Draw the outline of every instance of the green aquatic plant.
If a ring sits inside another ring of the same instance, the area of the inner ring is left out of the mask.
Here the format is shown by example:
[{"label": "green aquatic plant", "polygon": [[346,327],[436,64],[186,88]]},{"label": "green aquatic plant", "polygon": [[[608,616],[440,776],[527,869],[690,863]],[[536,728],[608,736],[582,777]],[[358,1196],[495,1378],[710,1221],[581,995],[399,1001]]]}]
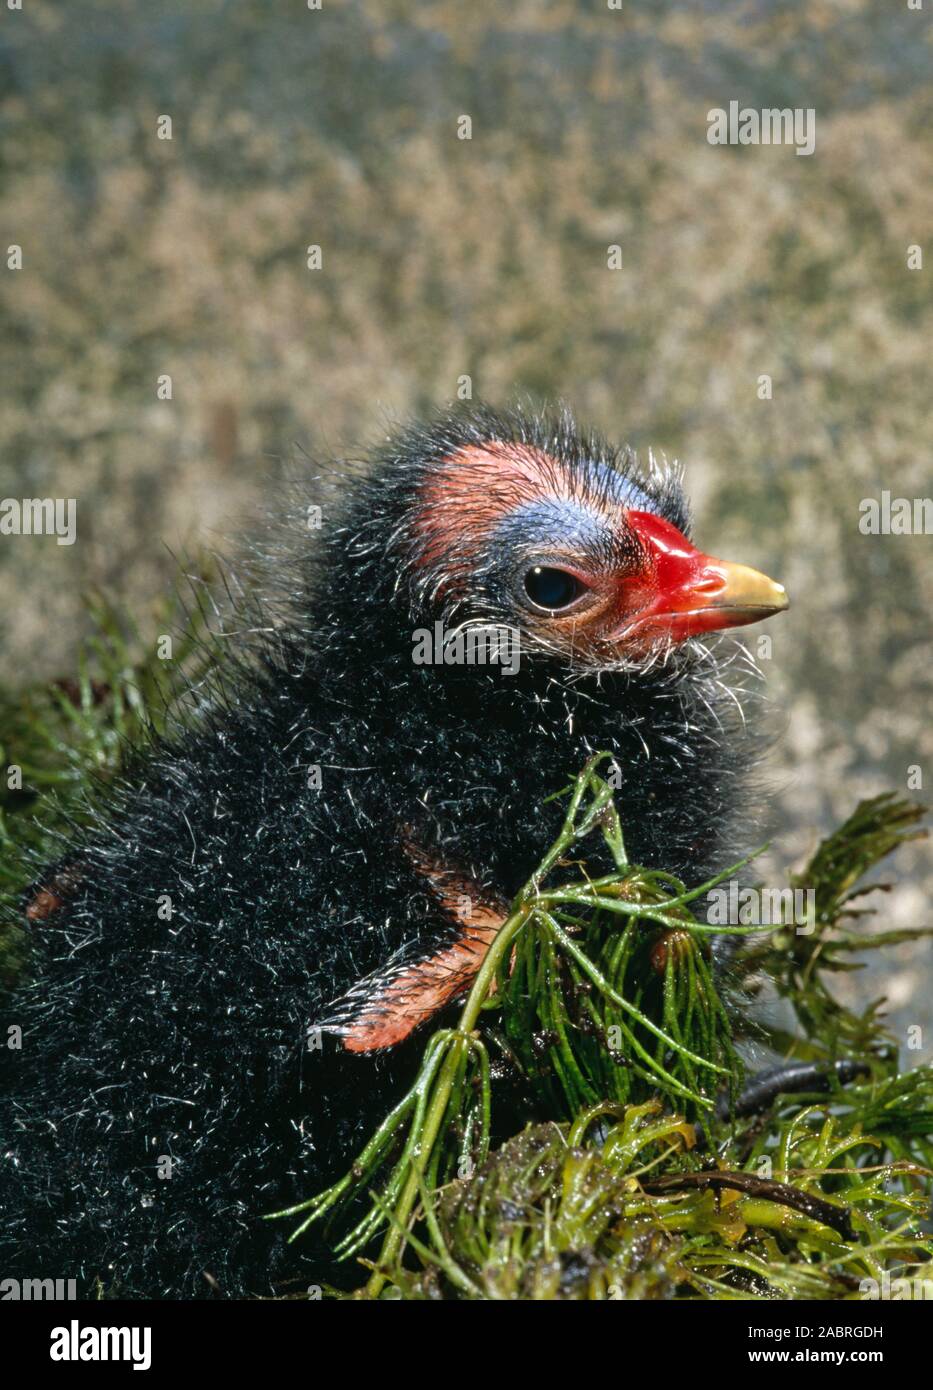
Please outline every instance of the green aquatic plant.
[{"label": "green aquatic plant", "polygon": [[[688,905],[743,866],[744,860],[691,891],[670,875],[630,864],[610,785],[597,774],[608,753],[592,757],[573,785],[565,789],[568,805],[561,833],[521,892],[489,949],[462,1010],[458,1028],[438,1031],[429,1041],[414,1085],[383,1123],[347,1175],[327,1191],[271,1216],[281,1218],[303,1217],[292,1240],[383,1173],[383,1187],[365,1216],[336,1246],[343,1257],[361,1252],[383,1226],[389,1227],[369,1292],[378,1293],[384,1279],[382,1269],[396,1258],[418,1196],[487,1157],[490,1133],[491,1089],[488,1047],[476,1028],[490,1009],[498,1015],[512,1058],[544,1102],[571,1114],[581,1105],[661,1094],[715,1123],[715,1096],[724,1087],[734,1092],[742,1071],[726,1013],[714,986],[707,952],[712,929],[693,920]],[[569,853],[598,831],[615,862],[613,873],[549,887],[548,880]]]},{"label": "green aquatic plant", "polygon": [[[456,1029],[440,1030],[429,1039],[417,1080],[340,1183],[272,1218],[301,1218],[292,1240],[369,1189],[372,1205],[335,1247],[341,1257],[361,1256],[381,1230],[385,1235],[364,1294],[414,1298],[744,1297],[827,1298],[862,1296],[863,1281],[917,1269],[933,1255],[923,1224],[929,1213],[933,1131],[933,1069],[918,1068],[901,1076],[877,1009],[856,1020],[837,1004],[823,975],[838,970],[867,939],[849,930],[821,939],[851,916],[861,874],[917,831],[920,809],[890,797],[863,804],[820,848],[798,880],[815,886],[818,931],[799,935],[791,924],[727,928],[739,941],[732,977],[753,980],[768,970],[810,1032],[792,1040],[786,1056],[857,1060],[867,1081],[845,1089],[830,1067],[815,1094],[772,1097],[761,1113],[737,1115],[734,1104],[744,1072],[710,960],[711,927],[693,918],[689,906],[744,867],[744,859],[698,888],[628,862],[619,814],[598,768],[605,755],[592,759],[570,788],[563,831],[515,902],[476,979]],[[510,1059],[551,1124],[531,1128],[489,1154],[490,1116],[495,1096],[488,1049],[495,1046]],[[611,852],[614,872],[555,885],[550,880],[598,832]],[[917,934],[894,932],[886,942]]]}]

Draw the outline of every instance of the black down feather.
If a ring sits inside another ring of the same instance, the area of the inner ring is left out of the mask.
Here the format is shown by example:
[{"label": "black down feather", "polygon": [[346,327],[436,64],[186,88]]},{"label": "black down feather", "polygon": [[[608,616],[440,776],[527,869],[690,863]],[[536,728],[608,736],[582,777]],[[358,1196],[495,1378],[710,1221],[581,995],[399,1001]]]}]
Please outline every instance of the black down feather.
[{"label": "black down feather", "polygon": [[[623,779],[618,798],[632,858],[697,881],[751,841],[744,790],[755,745],[738,706],[745,651],[729,639],[709,648],[692,640],[646,660],[596,669],[531,643],[514,677],[483,666],[417,666],[412,663],[412,630],[471,617],[516,622],[495,554],[439,554],[426,547],[417,520],[425,486],[455,451],[497,439],[547,451],[556,472],[594,494],[614,477],[637,486],[641,504],[686,530],[688,518],[677,474],[654,464],[643,474],[632,456],[578,432],[568,415],[471,408],[402,431],[361,467],[339,467],[340,504],[326,504],[320,530],[302,528],[302,512],[329,495],[325,477],[305,478],[262,577],[245,582],[257,614],[249,636],[223,639],[210,692],[100,800],[93,826],[66,846],[59,865],[38,874],[34,893],[52,894],[62,905],[31,925],[35,956],[29,983],[4,1003],[4,1023],[24,1030],[21,1050],[4,1049],[0,1127],[0,1274],[77,1280],[81,1292],[153,1297],[267,1294],[321,1282],[334,1274],[324,1250],[312,1240],[287,1247],[288,1223],[259,1221],[261,1214],[307,1197],[340,1174],[414,1074],[423,1037],[377,1055],[351,1055],[328,1033],[321,1048],[309,1047],[307,1031],[349,987],[393,958],[414,960],[452,939],[456,930],[402,845],[407,837],[490,892],[507,899],[523,884],[554,837],[562,810],[540,804],[597,750],[613,750]],[[469,585],[445,582],[470,564]]]}]

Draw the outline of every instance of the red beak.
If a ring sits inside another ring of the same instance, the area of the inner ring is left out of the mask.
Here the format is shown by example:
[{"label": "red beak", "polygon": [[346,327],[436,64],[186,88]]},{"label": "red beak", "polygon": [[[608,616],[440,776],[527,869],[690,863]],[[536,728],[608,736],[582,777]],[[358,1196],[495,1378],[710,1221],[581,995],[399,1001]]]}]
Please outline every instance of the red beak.
[{"label": "red beak", "polygon": [[627,518],[650,555],[649,569],[651,577],[646,589],[646,605],[626,624],[626,634],[647,629],[664,629],[675,642],[706,632],[752,623],[788,608],[788,599],[784,587],[754,569],[706,555],[696,549],[673,525],[650,513],[630,511]]}]

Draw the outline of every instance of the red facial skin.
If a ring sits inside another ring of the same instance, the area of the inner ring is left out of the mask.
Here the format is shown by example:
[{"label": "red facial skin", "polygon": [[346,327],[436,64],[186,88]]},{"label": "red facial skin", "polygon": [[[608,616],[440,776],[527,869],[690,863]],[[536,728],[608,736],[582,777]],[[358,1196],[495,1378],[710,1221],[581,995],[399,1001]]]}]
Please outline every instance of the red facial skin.
[{"label": "red facial skin", "polygon": [[[618,637],[666,633],[674,643],[704,633],[751,623],[787,607],[787,597],[782,587],[752,569],[712,557],[697,550],[672,524],[649,512],[630,511],[627,520],[642,542],[651,560],[641,580],[627,583],[629,616]],[[633,607],[632,598],[641,598],[643,603]]]}]

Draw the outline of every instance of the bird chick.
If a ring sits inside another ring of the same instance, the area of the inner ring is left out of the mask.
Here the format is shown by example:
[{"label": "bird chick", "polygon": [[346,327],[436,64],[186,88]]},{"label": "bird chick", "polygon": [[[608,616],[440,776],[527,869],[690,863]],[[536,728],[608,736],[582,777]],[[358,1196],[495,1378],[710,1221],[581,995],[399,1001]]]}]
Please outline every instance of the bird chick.
[{"label": "bird chick", "polygon": [[[596,751],[611,750],[630,857],[697,882],[718,866],[721,847],[747,841],[745,790],[757,739],[743,715],[744,649],[703,638],[785,609],[785,590],[753,569],[709,557],[694,546],[679,473],[578,430],[569,414],[475,407],[405,428],[345,481],[340,516],[283,550],[257,602],[266,617],[241,649],[228,639],[198,714],[144,752],[53,866],[38,874],[24,911],[35,941],[31,981],[5,1005],[6,1020],[23,1028],[23,1048],[6,1054],[0,1115],[0,1266],[6,1275],[76,1278],[81,1291],[160,1297],[267,1294],[319,1282],[333,1274],[322,1247],[285,1244],[286,1231],[261,1216],[305,1197],[338,1176],[415,1074],[421,1026],[440,1017],[468,987],[512,897],[532,873],[559,826],[560,806],[544,801]],[[479,659],[449,660],[448,641],[475,632],[511,633],[518,659]],[[441,633],[441,660],[414,660],[419,632]]]}]

